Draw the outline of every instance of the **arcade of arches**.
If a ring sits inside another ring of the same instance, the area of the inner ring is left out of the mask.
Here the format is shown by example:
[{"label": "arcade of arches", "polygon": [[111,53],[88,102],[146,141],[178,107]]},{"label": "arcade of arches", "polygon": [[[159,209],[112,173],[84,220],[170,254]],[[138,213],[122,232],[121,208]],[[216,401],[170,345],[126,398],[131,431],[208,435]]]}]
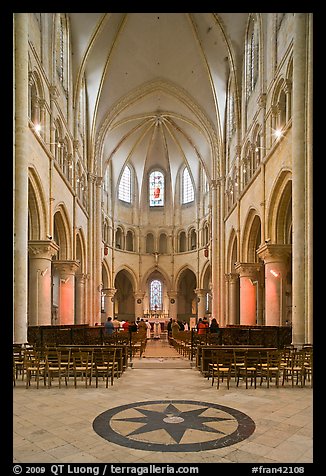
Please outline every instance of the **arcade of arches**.
[{"label": "arcade of arches", "polygon": [[312,84],[312,19],[309,13],[240,13],[236,14],[198,13],[104,13],[17,13],[14,17],[15,39],[15,169],[14,342],[26,342],[28,326],[99,323],[116,314],[120,320],[156,315],[181,319],[216,317],[220,325],[292,325],[293,343],[312,342]]}]

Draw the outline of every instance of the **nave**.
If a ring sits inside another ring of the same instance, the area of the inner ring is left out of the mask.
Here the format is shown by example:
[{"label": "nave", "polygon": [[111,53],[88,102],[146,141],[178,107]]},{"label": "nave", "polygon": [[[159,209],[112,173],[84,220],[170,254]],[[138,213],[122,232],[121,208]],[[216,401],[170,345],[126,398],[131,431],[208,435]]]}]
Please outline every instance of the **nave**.
[{"label": "nave", "polygon": [[38,390],[33,383],[27,390],[24,382],[17,379],[13,394],[14,416],[14,462],[63,463],[133,463],[137,464],[154,463],[312,463],[313,459],[313,445],[312,390],[309,385],[303,387],[287,385],[278,387],[262,385],[257,387],[231,384],[229,390],[223,382],[218,389],[210,383],[187,358],[182,356],[163,339],[150,340],[143,356],[134,356],[132,363],[108,389],[100,380],[98,388],[91,386],[63,384],[60,389],[55,381],[49,389],[41,383]]}]

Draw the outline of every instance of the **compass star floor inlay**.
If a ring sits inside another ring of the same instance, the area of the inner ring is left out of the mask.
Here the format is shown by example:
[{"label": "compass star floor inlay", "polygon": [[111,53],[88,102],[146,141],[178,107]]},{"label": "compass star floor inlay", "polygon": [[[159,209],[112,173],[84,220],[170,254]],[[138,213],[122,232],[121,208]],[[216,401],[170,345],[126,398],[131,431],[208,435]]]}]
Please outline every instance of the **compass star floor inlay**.
[{"label": "compass star floor inlay", "polygon": [[245,414],[232,408],[216,404],[189,400],[158,400],[152,401],[138,402],[113,408],[102,413],[95,418],[93,425],[95,432],[105,439],[116,444],[137,449],[166,452],[193,452],[220,448],[232,445],[249,437],[255,431],[255,422]]}]

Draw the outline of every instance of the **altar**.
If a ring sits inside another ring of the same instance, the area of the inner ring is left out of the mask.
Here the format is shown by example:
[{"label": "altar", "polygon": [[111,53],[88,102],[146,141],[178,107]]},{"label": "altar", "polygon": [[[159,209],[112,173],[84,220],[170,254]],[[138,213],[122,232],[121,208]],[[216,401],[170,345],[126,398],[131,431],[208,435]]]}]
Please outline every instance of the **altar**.
[{"label": "altar", "polygon": [[161,337],[161,333],[165,331],[166,331],[167,324],[169,320],[167,315],[166,317],[164,313],[158,313],[154,314],[145,314],[144,317],[150,324],[151,326],[151,330],[153,334],[153,338],[159,339]]}]

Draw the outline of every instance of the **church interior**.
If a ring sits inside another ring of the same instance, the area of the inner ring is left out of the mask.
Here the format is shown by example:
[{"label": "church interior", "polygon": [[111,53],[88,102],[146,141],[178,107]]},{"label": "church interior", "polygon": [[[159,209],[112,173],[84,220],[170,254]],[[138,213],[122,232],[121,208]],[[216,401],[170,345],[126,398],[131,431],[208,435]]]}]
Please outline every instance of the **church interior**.
[{"label": "church interior", "polygon": [[[14,62],[14,205],[13,322],[14,368],[13,406],[14,412],[13,462],[18,463],[199,463],[312,463],[313,240],[313,84],[313,15],[309,13],[17,13],[13,14]],[[238,368],[235,360],[222,378],[213,363],[223,347],[232,349],[232,359],[242,347],[260,357],[254,375],[243,372],[248,354]],[[264,374],[263,351],[278,353],[278,374]],[[77,376],[77,350],[92,355],[92,363]],[[218,337],[199,331],[199,322],[218,321]],[[97,345],[111,360],[105,362],[106,382],[95,357]],[[147,330],[126,333],[121,323],[147,323]],[[49,348],[60,354],[59,371],[49,364]],[[108,316],[119,323],[110,336],[106,327]],[[293,371],[296,356],[304,357],[301,370]],[[179,329],[173,332],[167,324],[179,322]],[[39,360],[27,360],[31,348]],[[65,348],[72,360],[63,365]],[[284,349],[292,351],[288,361]]]}]

